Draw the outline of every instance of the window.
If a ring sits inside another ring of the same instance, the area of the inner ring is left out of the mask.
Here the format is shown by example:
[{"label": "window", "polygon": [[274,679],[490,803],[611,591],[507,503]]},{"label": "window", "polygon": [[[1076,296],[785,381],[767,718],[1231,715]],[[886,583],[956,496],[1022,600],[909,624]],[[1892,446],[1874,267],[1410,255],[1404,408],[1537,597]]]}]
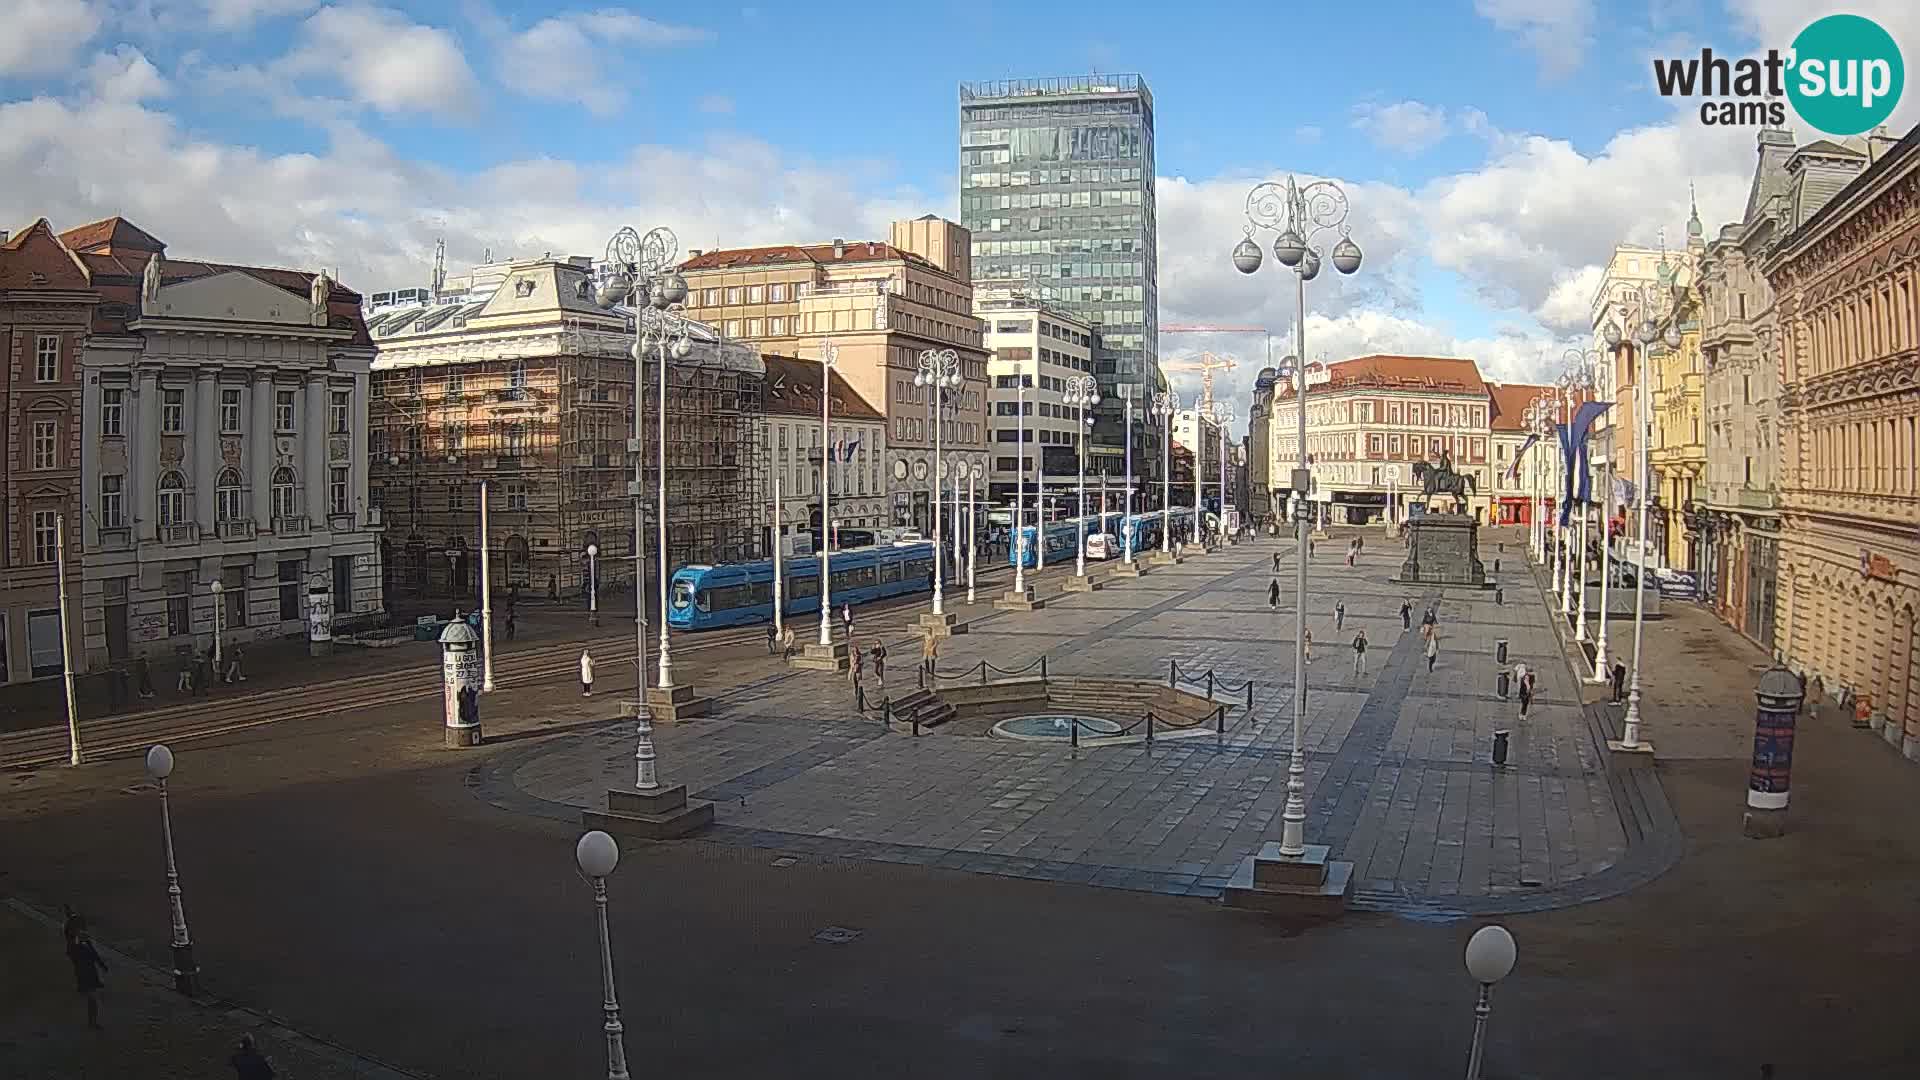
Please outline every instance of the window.
[{"label": "window", "polygon": [[466,506],[466,489],[462,483],[450,483],[448,490],[448,509],[454,511],[463,511]]},{"label": "window", "polygon": [[730,305],[737,305],[743,303],[743,289],[740,287],[731,287],[726,290],[726,303]]},{"label": "window", "polygon": [[296,478],[293,468],[285,466],[275,468],[271,476],[270,493],[270,507],[272,516],[276,518],[290,518],[295,516],[297,510],[295,496]]},{"label": "window", "polygon": [[99,509],[100,527],[112,529],[125,527],[124,506],[124,475],[102,475],[100,479],[100,494]]},{"label": "window", "polygon": [[757,337],[762,336],[764,329],[763,319],[747,319],[747,335],[750,337]]},{"label": "window", "polygon": [[515,360],[509,365],[508,374],[508,385],[505,396],[509,400],[520,400],[525,397],[528,384],[526,366],[524,362]]},{"label": "window", "polygon": [[464,394],[464,374],[458,371],[448,371],[446,378],[446,393],[448,397],[457,399]]},{"label": "window", "polygon": [[719,289],[715,288],[704,289],[704,306],[715,306],[719,304],[721,293]]},{"label": "window", "polygon": [[237,389],[222,389],[219,410],[219,428],[222,434],[234,434],[241,432],[241,391]]},{"label": "window", "polygon": [[747,303],[759,304],[763,302],[764,294],[763,287],[757,285],[748,287],[747,292]]},{"label": "window", "polygon": [[39,678],[60,675],[66,667],[61,640],[62,619],[58,608],[28,611],[28,636],[30,671],[32,677]]},{"label": "window", "polygon": [[229,467],[224,469],[217,475],[215,488],[216,500],[216,517],[219,522],[241,521],[245,515],[240,475],[236,469]]},{"label": "window", "polygon": [[329,513],[335,515],[344,515],[350,513],[349,504],[349,469],[345,467],[334,467],[330,469],[329,486]]},{"label": "window", "polygon": [[508,510],[519,511],[524,511],[528,510],[527,487],[523,484],[508,484],[506,490],[507,495],[506,504]]},{"label": "window", "polygon": [[186,516],[185,507],[184,477],[179,471],[169,471],[161,475],[158,485],[157,508],[159,523],[163,527],[183,524]]},{"label": "window", "polygon": [[36,510],[32,512],[31,525],[33,562],[37,564],[50,564],[55,562],[57,557],[58,535],[57,512],[50,510]]},{"label": "window", "polygon": [[276,390],[275,395],[275,431],[282,433],[291,433],[295,431],[295,392],[291,390]]},{"label": "window", "polygon": [[223,616],[225,627],[243,627],[247,625],[247,566],[221,567],[220,575],[223,591],[221,602],[224,609]]},{"label": "window", "polygon": [[31,445],[32,467],[36,469],[50,469],[58,467],[58,422],[51,419],[33,421],[31,427]]},{"label": "window", "polygon": [[770,302],[785,302],[788,298],[788,285],[779,283],[768,286],[767,296]]},{"label": "window", "polygon": [[184,430],[184,390],[180,389],[162,389],[161,422],[162,434],[181,434]]},{"label": "window", "polygon": [[443,433],[447,452],[456,452],[464,448],[465,423],[449,423],[443,429]]},{"label": "window", "polygon": [[125,390],[118,388],[107,388],[102,390],[101,421],[101,435],[106,436],[119,436],[123,434],[122,428]]},{"label": "window", "polygon": [[726,320],[724,332],[727,337],[732,338],[737,338],[741,336],[742,324],[741,320]]},{"label": "window", "polygon": [[278,617],[281,622],[295,621],[301,618],[299,591],[302,568],[301,560],[281,560],[277,564],[278,596]]},{"label": "window", "polygon": [[163,572],[163,590],[165,595],[167,614],[167,631],[170,637],[191,633],[192,571]]},{"label": "window", "polygon": [[36,337],[35,353],[36,359],[35,370],[37,382],[48,383],[59,381],[59,369],[60,339],[58,335],[40,335]]},{"label": "window", "polygon": [[350,391],[330,391],[329,400],[329,431],[334,434],[346,434],[349,430],[350,402],[351,398]]}]

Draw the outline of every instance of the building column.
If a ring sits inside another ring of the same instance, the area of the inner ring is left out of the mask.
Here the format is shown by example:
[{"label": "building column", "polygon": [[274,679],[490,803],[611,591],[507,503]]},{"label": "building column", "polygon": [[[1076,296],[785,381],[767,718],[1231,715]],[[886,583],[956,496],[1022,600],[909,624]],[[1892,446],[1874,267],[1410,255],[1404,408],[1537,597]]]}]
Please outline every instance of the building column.
[{"label": "building column", "polygon": [[157,486],[160,473],[159,455],[160,437],[160,393],[157,369],[139,370],[136,394],[137,421],[135,439],[138,450],[129,464],[126,486],[133,498],[132,510],[136,521],[136,539],[140,541],[156,541],[158,537]]},{"label": "building column", "polygon": [[303,448],[305,500],[305,506],[310,528],[320,529],[325,523],[327,472],[326,432],[327,376],[325,372],[309,374],[304,389],[305,418],[300,433],[300,444]]},{"label": "building column", "polygon": [[213,537],[215,533],[215,464],[217,459],[218,433],[215,375],[213,370],[204,368],[196,373],[194,400],[187,427],[191,466],[195,517],[202,537]]},{"label": "building column", "polygon": [[254,527],[258,530],[271,529],[270,484],[275,463],[273,411],[274,386],[271,371],[256,370],[251,389],[251,419],[248,438],[247,470]]}]

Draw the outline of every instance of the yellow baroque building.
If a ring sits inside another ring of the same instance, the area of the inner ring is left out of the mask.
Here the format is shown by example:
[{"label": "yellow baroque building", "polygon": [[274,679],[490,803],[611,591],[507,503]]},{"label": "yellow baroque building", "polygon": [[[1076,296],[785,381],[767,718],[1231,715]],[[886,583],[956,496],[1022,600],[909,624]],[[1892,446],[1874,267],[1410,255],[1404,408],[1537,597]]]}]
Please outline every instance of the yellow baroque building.
[{"label": "yellow baroque building", "polygon": [[1920,473],[1916,466],[1916,432],[1920,411],[1920,127],[1883,154],[1773,250],[1763,264],[1780,316],[1782,530],[1776,651],[1817,690],[1851,703],[1873,728],[1912,759],[1920,760],[1920,652],[1915,645],[1915,617],[1920,601]]}]

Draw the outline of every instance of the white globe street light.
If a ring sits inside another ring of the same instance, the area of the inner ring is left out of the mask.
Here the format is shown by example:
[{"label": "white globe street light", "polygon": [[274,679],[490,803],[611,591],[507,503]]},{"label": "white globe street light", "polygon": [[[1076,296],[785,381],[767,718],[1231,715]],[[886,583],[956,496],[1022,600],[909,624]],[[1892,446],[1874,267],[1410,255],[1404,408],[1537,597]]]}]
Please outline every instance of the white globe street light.
[{"label": "white globe street light", "polygon": [[174,754],[163,743],[150,747],[145,758],[146,771],[158,787],[161,809],[168,901],[171,926],[171,950],[175,985],[178,992],[191,996],[198,992],[198,971],[183,906],[171,826],[169,797],[167,783],[175,764]]},{"label": "white globe street light", "polygon": [[219,678],[222,666],[223,594],[225,590],[223,582],[217,579],[211,583],[210,588],[214,603],[213,608],[212,674],[215,679]]},{"label": "white globe street light", "polygon": [[624,1044],[624,1032],[616,992],[607,913],[607,896],[606,879],[618,864],[619,852],[616,842],[607,832],[596,830],[582,835],[576,846],[576,863],[582,874],[588,878],[594,890],[601,965],[603,996],[603,1029],[607,1044],[608,1080],[629,1080]]},{"label": "white globe street light", "polygon": [[1516,959],[1516,946],[1511,934],[1501,925],[1488,925],[1473,933],[1465,949],[1465,964],[1469,973],[1480,985],[1475,1010],[1475,1025],[1467,1071],[1467,1080],[1479,1080],[1483,1054],[1485,1033],[1490,1010],[1490,993],[1493,985],[1506,977],[1513,969]]},{"label": "white globe street light", "polygon": [[596,543],[589,543],[585,550],[587,560],[589,593],[589,625],[598,627],[599,617],[597,607],[597,564],[598,548]]},{"label": "white globe street light", "polygon": [[1152,414],[1162,423],[1163,431],[1162,554],[1171,554],[1170,483],[1171,420],[1180,408],[1177,392],[1170,390],[1157,396],[1151,407]]},{"label": "white globe street light", "polygon": [[1067,378],[1062,399],[1063,403],[1076,409],[1079,422],[1076,426],[1078,474],[1078,549],[1076,555],[1076,576],[1085,580],[1086,514],[1085,479],[1086,430],[1095,419],[1086,412],[1100,402],[1096,379],[1089,375],[1080,375]]},{"label": "white globe street light", "polygon": [[929,507],[932,520],[933,550],[932,615],[943,615],[942,552],[941,513],[939,483],[941,464],[941,438],[944,419],[942,412],[943,398],[950,393],[956,394],[964,383],[960,357],[955,349],[927,349],[919,355],[914,385],[928,390],[929,423],[933,430],[933,465],[928,477],[931,488]]}]

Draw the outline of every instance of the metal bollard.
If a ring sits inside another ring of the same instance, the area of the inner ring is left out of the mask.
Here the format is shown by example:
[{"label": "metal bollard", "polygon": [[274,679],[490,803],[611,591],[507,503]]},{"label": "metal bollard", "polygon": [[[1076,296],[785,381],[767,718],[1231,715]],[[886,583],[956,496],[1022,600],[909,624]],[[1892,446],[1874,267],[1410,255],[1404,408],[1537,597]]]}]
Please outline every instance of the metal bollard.
[{"label": "metal bollard", "polygon": [[1170,689],[1177,687],[1177,675],[1178,667],[1177,660],[1169,659],[1169,675],[1168,684]]},{"label": "metal bollard", "polygon": [[988,681],[988,666],[986,661],[982,660],[979,665],[980,681],[982,685],[986,685]]},{"label": "metal bollard", "polygon": [[1496,641],[1496,662],[1502,664],[1507,663],[1508,655],[1508,641],[1505,639],[1500,639]]},{"label": "metal bollard", "polygon": [[1495,573],[1499,573],[1501,569],[1501,560],[1497,557],[1494,561],[1493,569]]},{"label": "metal bollard", "polygon": [[1503,767],[1507,764],[1509,747],[1509,732],[1505,730],[1496,730],[1493,734],[1493,740],[1492,759],[1495,766]]},{"label": "metal bollard", "polygon": [[1044,653],[1040,659],[1040,669],[1043,682],[1048,679],[1047,659]]},{"label": "metal bollard", "polygon": [[1497,588],[1494,591],[1494,601],[1497,606],[1503,606],[1503,588]]},{"label": "metal bollard", "polygon": [[911,720],[912,734],[916,737],[921,735],[918,711],[916,710]]},{"label": "metal bollard", "polygon": [[1497,674],[1496,687],[1497,696],[1502,700],[1508,699],[1510,686],[1510,675],[1508,671],[1503,670]]},{"label": "metal bollard", "polygon": [[1145,741],[1148,746],[1151,746],[1154,740],[1154,714],[1148,712],[1146,716],[1146,730]]},{"label": "metal bollard", "polygon": [[1246,707],[1250,716],[1253,707],[1253,684],[1250,678],[1245,686],[1246,694]]},{"label": "metal bollard", "polygon": [[1078,720],[1075,718],[1070,718],[1070,746],[1077,749],[1079,745],[1078,732]]},{"label": "metal bollard", "polygon": [[1225,706],[1220,706],[1215,711],[1217,732],[1224,736],[1224,726]]},{"label": "metal bollard", "polygon": [[1215,679],[1214,672],[1210,669],[1206,675],[1206,684],[1207,697],[1210,701],[1214,697]]}]

